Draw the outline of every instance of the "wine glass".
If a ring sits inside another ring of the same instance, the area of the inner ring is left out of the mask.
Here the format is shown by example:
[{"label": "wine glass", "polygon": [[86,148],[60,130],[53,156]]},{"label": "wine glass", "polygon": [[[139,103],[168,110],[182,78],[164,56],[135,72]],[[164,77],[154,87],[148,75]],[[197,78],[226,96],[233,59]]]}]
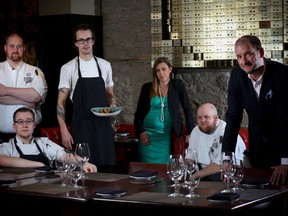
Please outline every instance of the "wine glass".
[{"label": "wine glass", "polygon": [[67,178],[67,173],[69,166],[69,164],[67,162],[67,155],[65,151],[61,150],[57,150],[56,153],[55,161],[55,165],[57,169],[61,174],[62,181],[60,185],[62,187],[67,186],[66,180]]},{"label": "wine glass", "polygon": [[184,185],[182,186],[187,187],[188,187],[186,183],[185,185],[185,181],[189,175],[190,174],[194,171],[196,164],[197,166],[197,161],[198,161],[196,149],[190,148],[188,147],[185,151],[185,166],[184,181]]},{"label": "wine glass", "polygon": [[230,181],[235,172],[235,156],[234,152],[222,152],[221,157],[221,172],[226,179],[227,184],[226,189],[225,189],[220,192],[225,193],[233,192],[230,187]]},{"label": "wine glass", "polygon": [[81,162],[78,160],[76,158],[75,154],[71,153],[70,152],[67,161],[68,165],[69,164],[68,170],[68,174],[70,178],[72,183],[72,187],[77,188],[83,188],[76,183],[82,178],[84,174]]},{"label": "wine glass", "polygon": [[245,190],[239,186],[239,185],[241,181],[244,177],[244,165],[243,160],[235,158],[235,162],[236,166],[234,175],[231,178],[235,185],[232,189],[234,192]]},{"label": "wine glass", "polygon": [[188,174],[184,182],[187,186],[189,190],[189,194],[188,194],[184,197],[190,198],[194,198],[201,197],[197,194],[195,194],[195,188],[197,188],[200,182],[200,178],[199,169],[198,165],[192,162],[190,163],[193,165],[187,165],[187,163],[186,162],[187,170],[187,174]]},{"label": "wine glass", "polygon": [[174,181],[174,192],[168,195],[170,197],[172,197],[183,196],[183,195],[179,193],[180,188],[179,181],[183,176],[185,171],[185,165],[184,160],[181,154],[173,154],[175,155],[170,155],[167,166],[167,173],[170,178]]},{"label": "wine glass", "polygon": [[[82,170],[84,170],[83,167],[85,163],[89,161],[90,157],[90,151],[89,144],[85,142],[81,143],[77,143],[75,149],[75,156],[78,162],[80,162],[81,166],[82,166]],[[85,175],[83,175],[83,178],[85,178]]]}]

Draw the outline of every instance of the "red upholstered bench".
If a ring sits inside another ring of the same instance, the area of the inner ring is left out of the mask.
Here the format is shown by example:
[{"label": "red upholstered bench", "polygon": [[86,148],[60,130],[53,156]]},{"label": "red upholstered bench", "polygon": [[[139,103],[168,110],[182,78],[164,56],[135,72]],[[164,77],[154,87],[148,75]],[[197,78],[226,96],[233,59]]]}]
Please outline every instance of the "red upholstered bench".
[{"label": "red upholstered bench", "polygon": [[61,132],[59,127],[48,127],[46,128],[40,128],[41,136],[46,137],[47,137],[52,141],[60,145],[62,145],[61,136]]},{"label": "red upholstered bench", "polygon": [[[40,128],[41,136],[46,137],[47,137],[52,141],[60,145],[62,145],[61,136],[61,132],[59,127],[42,127]],[[119,134],[121,132],[127,132],[131,135],[129,136],[134,136],[135,134],[134,129],[134,125],[130,124],[122,124],[118,130]]]},{"label": "red upholstered bench", "polygon": [[[41,136],[46,137],[48,137],[51,141],[55,142],[55,143],[60,145],[63,146],[62,144],[61,135],[60,127],[42,127],[40,128]],[[70,129],[70,126],[68,126],[68,129]]]},{"label": "red upholstered bench", "polygon": [[124,132],[128,132],[129,134],[129,136],[135,136],[134,125],[135,124],[121,124],[119,129],[116,131],[119,133]]}]

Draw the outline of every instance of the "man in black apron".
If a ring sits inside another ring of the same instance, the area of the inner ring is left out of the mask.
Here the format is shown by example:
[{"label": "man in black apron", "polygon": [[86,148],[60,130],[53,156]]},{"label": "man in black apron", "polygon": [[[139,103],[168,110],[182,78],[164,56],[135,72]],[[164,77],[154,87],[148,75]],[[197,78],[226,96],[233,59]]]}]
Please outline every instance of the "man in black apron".
[{"label": "man in black apron", "polygon": [[[57,116],[61,131],[62,141],[64,146],[69,149],[73,149],[77,143],[86,142],[89,144],[91,155],[89,161],[97,166],[98,172],[113,172],[116,163],[115,154],[115,149],[113,133],[110,118],[95,116],[91,111],[91,107],[99,107],[116,106],[115,99],[113,92],[112,70],[109,62],[100,58],[96,58],[93,54],[93,46],[95,41],[95,37],[91,27],[83,24],[76,27],[74,34],[75,47],[78,48],[79,56],[78,56],[62,66],[60,75],[59,90],[57,106]],[[73,91],[72,102],[73,100],[73,112],[70,132],[67,128],[65,116],[65,101],[70,95]],[[107,82],[110,83],[110,87],[107,87]]]},{"label": "man in black apron", "polygon": [[74,143],[87,142],[89,145],[91,153],[89,162],[96,164],[99,172],[102,171],[110,172],[113,171],[112,167],[108,167],[111,165],[115,165],[115,151],[113,135],[110,118],[102,117],[98,117],[93,114],[90,109],[93,107],[106,107],[107,103],[105,87],[104,81],[103,81],[100,68],[97,61],[96,57],[94,57],[96,63],[98,68],[99,73],[99,77],[87,78],[83,78],[81,75],[79,57],[78,58],[78,70],[79,76],[73,96],[73,113],[71,125],[71,133],[74,139]]}]

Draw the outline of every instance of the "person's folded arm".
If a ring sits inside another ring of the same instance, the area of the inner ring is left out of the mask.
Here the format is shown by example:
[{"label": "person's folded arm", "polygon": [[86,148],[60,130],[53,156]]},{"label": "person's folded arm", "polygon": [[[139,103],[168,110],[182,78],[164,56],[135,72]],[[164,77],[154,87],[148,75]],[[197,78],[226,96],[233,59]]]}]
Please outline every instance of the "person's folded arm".
[{"label": "person's folded arm", "polygon": [[3,84],[0,84],[0,96],[10,96],[16,99],[18,99],[26,102],[35,103],[40,103],[42,100],[42,98],[40,94],[33,88],[17,88],[4,86]]},{"label": "person's folded arm", "polygon": [[31,102],[27,102],[16,98],[11,96],[0,96],[0,104],[11,105],[23,105],[31,108],[35,108],[36,103]]}]

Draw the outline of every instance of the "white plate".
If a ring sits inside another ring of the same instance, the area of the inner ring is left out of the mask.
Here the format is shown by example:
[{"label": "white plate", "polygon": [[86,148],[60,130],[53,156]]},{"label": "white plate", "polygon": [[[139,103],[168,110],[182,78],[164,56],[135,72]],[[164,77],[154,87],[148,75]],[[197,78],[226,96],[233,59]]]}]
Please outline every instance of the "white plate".
[{"label": "white plate", "polygon": [[150,180],[156,177],[156,175],[152,175],[154,176],[145,177],[141,177],[131,176],[129,177],[137,180]]},{"label": "white plate", "polygon": [[123,192],[116,193],[114,194],[115,193],[111,194],[103,193],[97,193],[96,191],[96,195],[100,196],[104,198],[117,198],[122,196],[126,194],[127,193],[123,191]]},{"label": "white plate", "polygon": [[[110,107],[93,107],[95,108],[91,108],[92,113],[97,116],[104,117],[116,116],[117,115],[125,108],[121,107],[112,107],[114,108]],[[103,113],[99,112],[103,109],[110,109],[113,111],[110,113]]]}]

